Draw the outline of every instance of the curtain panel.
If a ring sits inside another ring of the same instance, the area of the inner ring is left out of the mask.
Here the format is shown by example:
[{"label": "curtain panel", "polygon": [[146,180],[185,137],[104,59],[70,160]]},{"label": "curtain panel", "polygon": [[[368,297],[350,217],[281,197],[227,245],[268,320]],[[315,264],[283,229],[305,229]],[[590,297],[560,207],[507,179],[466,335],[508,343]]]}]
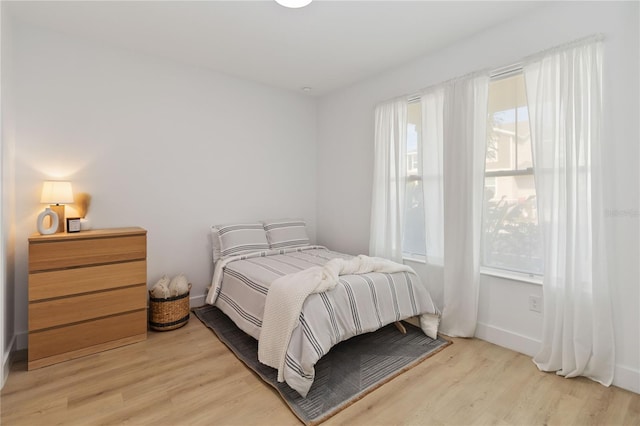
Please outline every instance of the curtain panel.
[{"label": "curtain panel", "polygon": [[444,262],[444,120],[444,97],[445,93],[444,85],[428,89],[421,93],[420,97],[422,116],[422,137],[420,154],[420,160],[422,164],[423,180],[424,219],[426,238],[426,261],[428,265],[443,266]]},{"label": "curtain panel", "polygon": [[487,108],[489,79],[488,75],[478,75],[453,81],[446,84],[444,94],[443,134],[444,150],[444,220],[443,224],[444,234],[444,306],[440,328],[441,333],[455,337],[474,337],[477,319],[480,272],[480,246],[487,131]]},{"label": "curtain panel", "polygon": [[602,41],[592,40],[545,53],[525,64],[524,69],[529,109],[534,159],[534,172],[538,204],[538,212],[543,238],[545,272],[543,280],[544,310],[542,347],[533,360],[541,371],[552,371],[566,377],[585,376],[608,386],[612,383],[615,363],[614,338],[609,287],[607,279],[603,231],[602,172],[599,160],[601,156],[602,68]]},{"label": "curtain panel", "polygon": [[369,253],[373,256],[382,257],[402,263],[402,249],[404,200],[406,180],[406,146],[407,124],[407,99],[403,97],[384,104],[378,105],[375,110],[374,169]]}]

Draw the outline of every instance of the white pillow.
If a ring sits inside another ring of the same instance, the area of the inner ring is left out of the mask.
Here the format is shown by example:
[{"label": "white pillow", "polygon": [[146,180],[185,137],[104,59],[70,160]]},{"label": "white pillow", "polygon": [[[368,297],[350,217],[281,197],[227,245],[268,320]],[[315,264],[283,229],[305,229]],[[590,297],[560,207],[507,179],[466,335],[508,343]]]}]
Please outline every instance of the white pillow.
[{"label": "white pillow", "polygon": [[310,243],[306,230],[306,224],[304,220],[300,219],[282,219],[278,220],[271,220],[263,222],[270,248],[275,249],[306,246]]},{"label": "white pillow", "polygon": [[249,253],[257,251],[261,251],[269,249],[269,244],[267,240],[265,231],[261,223],[243,223],[239,224],[217,225],[212,227],[213,258],[214,262],[221,258]]}]

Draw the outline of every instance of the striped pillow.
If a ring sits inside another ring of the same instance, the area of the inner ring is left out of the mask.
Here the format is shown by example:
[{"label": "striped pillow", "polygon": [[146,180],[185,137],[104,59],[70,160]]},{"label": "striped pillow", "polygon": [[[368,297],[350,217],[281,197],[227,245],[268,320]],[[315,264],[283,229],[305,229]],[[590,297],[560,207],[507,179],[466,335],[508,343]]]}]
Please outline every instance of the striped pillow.
[{"label": "striped pillow", "polygon": [[307,246],[310,242],[306,230],[306,224],[304,220],[298,219],[284,219],[280,220],[264,221],[264,229],[266,233],[270,248],[275,249],[294,247]]},{"label": "striped pillow", "polygon": [[212,236],[214,252],[213,255],[215,263],[219,258],[223,258],[228,256],[245,254],[257,251],[269,250],[269,244],[267,240],[265,231],[261,223],[243,223],[241,224],[217,225],[212,227]]}]

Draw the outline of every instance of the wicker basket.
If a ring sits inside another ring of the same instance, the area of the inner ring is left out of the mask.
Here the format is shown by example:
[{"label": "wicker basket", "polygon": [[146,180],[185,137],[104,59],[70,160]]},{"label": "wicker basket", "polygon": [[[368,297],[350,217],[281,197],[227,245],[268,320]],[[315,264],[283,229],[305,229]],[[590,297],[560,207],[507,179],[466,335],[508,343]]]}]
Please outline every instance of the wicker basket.
[{"label": "wicker basket", "polygon": [[150,293],[149,320],[149,324],[151,329],[159,331],[167,331],[179,328],[187,324],[190,316],[190,299],[189,299],[191,284],[189,284],[189,291],[185,294],[165,299],[163,298],[154,298]]}]

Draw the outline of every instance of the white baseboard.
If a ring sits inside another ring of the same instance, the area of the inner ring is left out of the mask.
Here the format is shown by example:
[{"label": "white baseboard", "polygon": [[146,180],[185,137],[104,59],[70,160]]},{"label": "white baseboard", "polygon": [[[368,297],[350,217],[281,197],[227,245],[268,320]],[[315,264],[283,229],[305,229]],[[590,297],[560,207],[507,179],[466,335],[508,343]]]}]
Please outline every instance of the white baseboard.
[{"label": "white baseboard", "polygon": [[206,295],[203,295],[199,296],[191,296],[190,299],[190,306],[193,307],[197,307],[202,306],[206,303],[205,302]]},{"label": "white baseboard", "polygon": [[11,360],[12,362],[11,356],[15,349],[16,340],[16,336],[14,335],[11,340],[8,346],[8,350],[3,354],[2,359],[2,376],[0,379],[0,389],[3,387],[8,377],[11,366]]},{"label": "white baseboard", "polygon": [[16,346],[15,350],[23,350],[27,349],[28,345],[28,332],[24,331],[26,332],[21,332],[16,334]]},{"label": "white baseboard", "polygon": [[640,394],[640,371],[624,366],[616,365],[614,375],[613,385],[630,391],[635,393]]},{"label": "white baseboard", "polygon": [[[481,323],[477,323],[475,337],[497,345],[532,357],[536,355],[539,349],[541,342],[526,336],[493,326]],[[620,365],[616,365],[614,375],[613,385],[640,394],[640,371]]]},{"label": "white baseboard", "polygon": [[533,357],[539,349],[541,342],[531,338],[511,331],[481,323],[477,323],[475,337],[515,351]]}]

